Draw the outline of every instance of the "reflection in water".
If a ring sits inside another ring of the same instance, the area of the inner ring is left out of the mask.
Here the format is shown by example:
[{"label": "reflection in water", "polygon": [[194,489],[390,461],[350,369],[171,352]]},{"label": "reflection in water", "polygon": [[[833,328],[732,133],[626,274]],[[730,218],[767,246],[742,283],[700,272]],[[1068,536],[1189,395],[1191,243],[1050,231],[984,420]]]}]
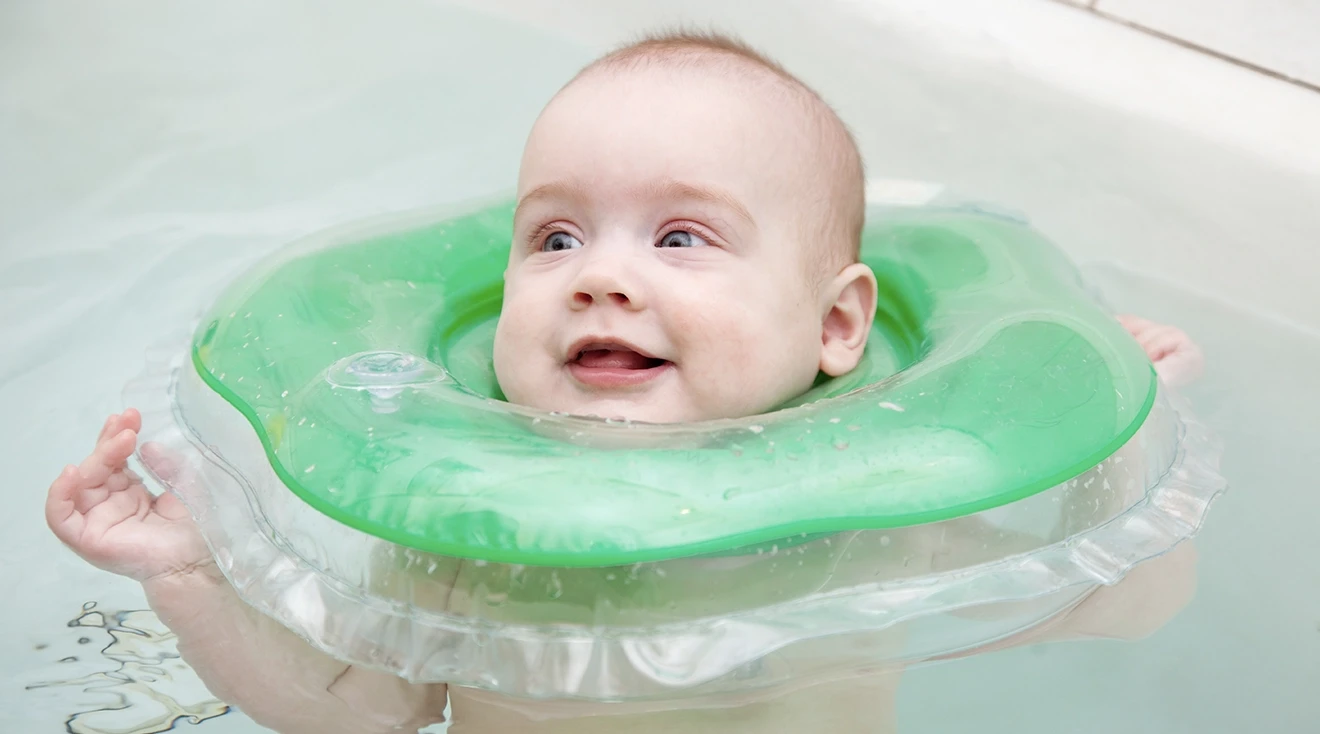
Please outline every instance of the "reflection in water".
[{"label": "reflection in water", "polygon": [[[94,703],[83,704],[85,710],[70,714],[66,721],[66,731],[72,734],[152,734],[171,730],[182,721],[193,724],[224,715],[230,708],[212,696],[177,653],[177,638],[148,610],[111,611],[97,609],[95,602],[87,602],[78,617],[67,624],[78,633],[78,644],[90,644],[100,633],[92,633],[88,628],[103,629],[110,639],[100,654],[119,666],[115,669],[82,675],[72,679],[47,681],[28,686],[28,690],[61,687],[77,687],[93,697]],[[77,656],[63,657],[59,662],[77,662]]]}]

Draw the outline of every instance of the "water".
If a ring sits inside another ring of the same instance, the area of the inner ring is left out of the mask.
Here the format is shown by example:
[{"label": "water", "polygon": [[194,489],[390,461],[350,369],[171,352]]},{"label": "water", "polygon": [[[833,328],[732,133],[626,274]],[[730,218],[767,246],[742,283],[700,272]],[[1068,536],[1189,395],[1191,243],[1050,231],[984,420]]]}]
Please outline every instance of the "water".
[{"label": "water", "polygon": [[[8,419],[0,434],[8,474],[0,523],[0,583],[9,591],[0,615],[0,732],[58,732],[74,716],[108,730],[150,727],[167,711],[214,712],[183,670],[169,668],[171,701],[98,719],[90,713],[118,700],[82,693],[125,665],[106,630],[70,628],[87,603],[125,614],[146,609],[136,585],[90,568],[59,546],[40,519],[45,488],[63,464],[81,457],[155,338],[185,327],[215,288],[254,259],[296,236],[369,215],[508,189],[522,137],[544,99],[592,54],[650,25],[683,19],[737,29],[818,86],[855,128],[873,174],[943,182],[1025,212],[1079,259],[1117,261],[1194,286],[1171,293],[1122,268],[1095,271],[1118,305],[1181,324],[1205,344],[1211,365],[1191,396],[1228,442],[1224,470],[1234,484],[1200,539],[1200,590],[1186,611],[1148,641],[1073,643],[1008,652],[911,671],[899,687],[899,720],[902,732],[1305,732],[1320,718],[1320,583],[1314,455],[1320,299],[1310,284],[1319,268],[1320,98],[1141,39],[1043,0],[1003,0],[993,15],[964,0],[922,4],[777,2],[772,11],[738,2],[574,3],[575,13],[526,0],[472,1],[492,14],[421,0],[372,7],[344,0],[307,0],[96,4],[63,0],[14,0],[0,6],[0,413]],[[251,734],[261,729],[229,712],[195,725],[209,734]],[[109,615],[120,628],[150,628],[146,617]],[[1247,307],[1271,311],[1302,328],[1251,315]]]},{"label": "water", "polygon": [[[40,679],[26,688],[39,701],[43,696],[56,705],[77,709],[67,719],[67,730],[73,734],[152,734],[169,730],[182,723],[198,724],[229,713],[229,707],[212,696],[180,658],[176,648],[177,639],[150,610],[119,611],[99,608],[95,602],[86,602],[79,615],[65,624],[69,629],[52,643],[38,643],[33,650],[46,653],[56,663],[39,673]],[[104,661],[116,663],[118,667],[105,670]]]}]

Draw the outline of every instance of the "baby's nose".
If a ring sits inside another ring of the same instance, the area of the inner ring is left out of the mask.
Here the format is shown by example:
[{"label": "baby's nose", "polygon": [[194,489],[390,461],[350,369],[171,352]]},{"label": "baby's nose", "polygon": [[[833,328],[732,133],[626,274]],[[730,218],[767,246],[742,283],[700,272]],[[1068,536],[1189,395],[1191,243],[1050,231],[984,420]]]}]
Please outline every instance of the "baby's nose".
[{"label": "baby's nose", "polygon": [[644,306],[638,284],[633,281],[623,269],[615,267],[603,267],[597,266],[584,269],[572,286],[571,305],[575,310],[582,310],[592,306],[606,306],[611,305],[630,310],[641,310]]},{"label": "baby's nose", "polygon": [[594,293],[589,290],[580,290],[575,293],[574,297],[575,305],[584,308],[593,304],[599,301],[606,302],[612,302],[616,305],[627,307],[631,305],[631,300],[627,294],[620,291],[614,291],[606,290],[598,293]]}]

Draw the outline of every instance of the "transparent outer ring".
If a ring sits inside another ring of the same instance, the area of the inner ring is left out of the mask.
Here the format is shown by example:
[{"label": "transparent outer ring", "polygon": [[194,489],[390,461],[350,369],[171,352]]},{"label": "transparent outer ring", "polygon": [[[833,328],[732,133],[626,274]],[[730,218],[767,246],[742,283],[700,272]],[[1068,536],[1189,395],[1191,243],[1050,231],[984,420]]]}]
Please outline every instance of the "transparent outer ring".
[{"label": "transparent outer ring", "polygon": [[1212,501],[1224,490],[1217,440],[1163,384],[1154,407],[1138,433],[1115,454],[1075,479],[1018,502],[962,518],[906,528],[842,532],[829,538],[788,540],[783,547],[741,556],[681,559],[606,569],[560,569],[487,563],[421,553],[343,526],[302,503],[276,477],[246,419],[198,379],[187,356],[188,334],[152,354],[147,371],[126,389],[126,398],[144,412],[143,443],[155,442],[172,456],[179,472],[170,477],[152,476],[184,501],[206,538],[219,566],[244,600],[338,659],[400,675],[413,682],[444,682],[522,697],[611,701],[692,698],[762,689],[855,671],[919,662],[970,650],[1040,624],[1076,604],[1099,586],[1116,584],[1135,565],[1164,554],[1199,530]]}]

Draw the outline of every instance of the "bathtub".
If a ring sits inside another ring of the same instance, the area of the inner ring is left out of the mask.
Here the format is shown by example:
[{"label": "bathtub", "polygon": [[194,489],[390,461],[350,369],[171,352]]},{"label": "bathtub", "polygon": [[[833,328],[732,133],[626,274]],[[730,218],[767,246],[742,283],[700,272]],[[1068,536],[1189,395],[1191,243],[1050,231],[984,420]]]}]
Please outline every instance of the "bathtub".
[{"label": "bathtub", "polygon": [[1210,358],[1206,377],[1188,393],[1225,442],[1224,471],[1233,486],[1198,540],[1199,589],[1185,611],[1145,641],[1072,643],[1012,650],[910,670],[897,694],[899,731],[1131,732],[1312,731],[1320,719],[1320,543],[1314,417],[1320,414],[1320,94],[1132,31],[1070,6],[1045,0],[973,0],[738,3],[672,0],[662,3],[401,0],[379,8],[342,0],[81,3],[68,0],[14,0],[0,8],[0,408],[10,505],[0,516],[0,583],[9,593],[0,616],[0,731],[141,731],[195,719],[213,734],[262,730],[212,699],[181,662],[133,583],[92,569],[59,545],[41,521],[44,489],[63,465],[81,458],[158,336],[178,331],[218,287],[253,260],[299,235],[370,215],[510,189],[524,132],[547,97],[591,56],[647,29],[684,23],[736,31],[819,89],[855,130],[872,176],[929,181],[1024,213],[1077,259],[1114,307],[1179,324],[1201,342]]}]

